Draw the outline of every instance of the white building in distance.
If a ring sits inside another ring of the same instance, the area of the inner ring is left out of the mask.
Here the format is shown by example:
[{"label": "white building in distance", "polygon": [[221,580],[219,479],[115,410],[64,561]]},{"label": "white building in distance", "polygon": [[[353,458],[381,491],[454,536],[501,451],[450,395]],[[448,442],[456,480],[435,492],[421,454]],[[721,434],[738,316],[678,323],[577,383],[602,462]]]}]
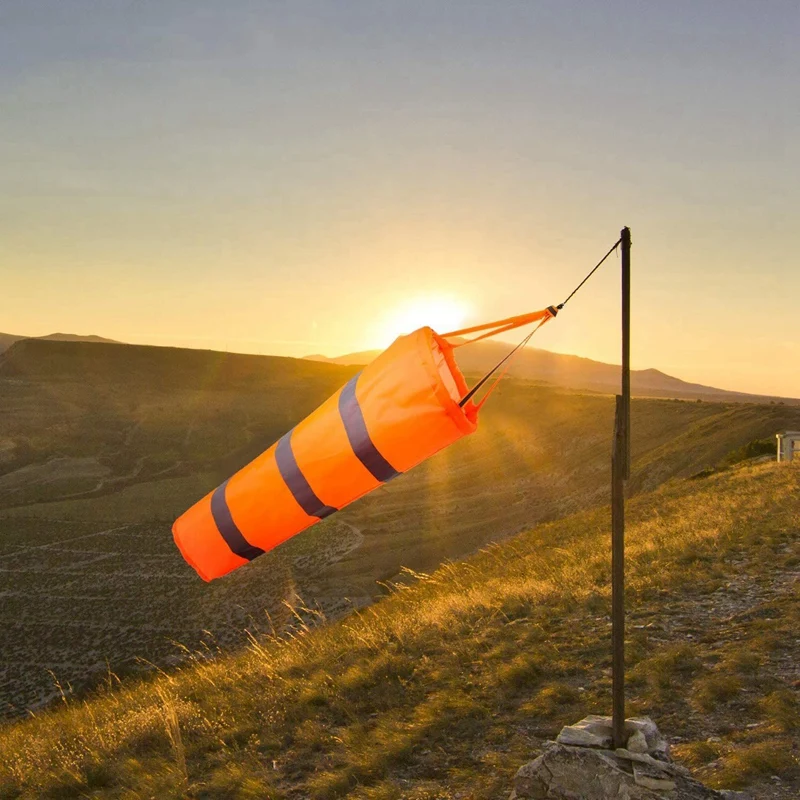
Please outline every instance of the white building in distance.
[{"label": "white building in distance", "polygon": [[784,431],[786,432],[776,434],[777,442],[777,458],[778,462],[791,462],[796,452],[800,458],[800,431]]}]

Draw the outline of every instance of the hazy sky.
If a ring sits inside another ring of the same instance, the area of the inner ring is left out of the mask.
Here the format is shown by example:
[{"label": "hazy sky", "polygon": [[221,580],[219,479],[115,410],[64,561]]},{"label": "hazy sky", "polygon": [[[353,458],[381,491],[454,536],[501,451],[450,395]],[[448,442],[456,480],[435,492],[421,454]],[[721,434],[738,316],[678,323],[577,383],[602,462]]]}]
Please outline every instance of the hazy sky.
[{"label": "hazy sky", "polygon": [[[635,2],[275,1],[3,0],[0,9],[0,331],[30,335],[61,331],[99,334],[127,341],[294,355],[343,352],[375,346],[429,308],[435,328],[462,310],[465,321],[481,321],[558,303],[629,224],[634,236],[634,367],[657,367],[684,378],[740,390],[800,396],[800,2],[747,1]],[[617,258],[537,337],[539,346],[613,362],[618,358]]]}]

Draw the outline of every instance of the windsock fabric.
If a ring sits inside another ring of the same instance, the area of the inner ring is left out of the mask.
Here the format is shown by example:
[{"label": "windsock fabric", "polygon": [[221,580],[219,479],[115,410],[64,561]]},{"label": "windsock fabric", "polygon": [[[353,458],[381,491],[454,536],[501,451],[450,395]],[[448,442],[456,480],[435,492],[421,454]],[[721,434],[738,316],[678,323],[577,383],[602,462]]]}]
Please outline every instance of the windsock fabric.
[{"label": "windsock fabric", "polygon": [[464,436],[477,430],[477,407],[470,401],[462,407],[458,404],[468,388],[453,356],[453,346],[427,326],[400,338],[329,399],[271,447],[183,514],[173,525],[174,539],[183,556],[205,581],[225,575],[342,508]]}]

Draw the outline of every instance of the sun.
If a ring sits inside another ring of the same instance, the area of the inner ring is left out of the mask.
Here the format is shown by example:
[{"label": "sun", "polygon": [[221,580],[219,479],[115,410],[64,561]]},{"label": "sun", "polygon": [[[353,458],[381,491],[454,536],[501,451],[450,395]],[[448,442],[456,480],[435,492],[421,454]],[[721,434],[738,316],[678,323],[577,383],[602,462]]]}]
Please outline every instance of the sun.
[{"label": "sun", "polygon": [[463,326],[470,310],[466,303],[457,298],[440,295],[427,295],[409,299],[398,306],[387,311],[380,321],[379,331],[380,345],[386,346],[399,336],[413,331],[424,326],[430,326],[439,333],[445,333]]}]

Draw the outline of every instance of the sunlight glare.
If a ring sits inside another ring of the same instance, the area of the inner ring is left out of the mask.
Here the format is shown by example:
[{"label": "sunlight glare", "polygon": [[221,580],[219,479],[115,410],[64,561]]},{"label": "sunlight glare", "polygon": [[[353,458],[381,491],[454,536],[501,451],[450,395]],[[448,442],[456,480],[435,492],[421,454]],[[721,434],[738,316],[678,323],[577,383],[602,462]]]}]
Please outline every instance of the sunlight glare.
[{"label": "sunlight glare", "polygon": [[399,306],[389,310],[381,320],[379,333],[380,345],[386,347],[399,336],[413,331],[424,326],[430,326],[438,333],[445,333],[462,327],[469,312],[468,306],[457,298],[443,296],[425,296],[411,299]]}]

